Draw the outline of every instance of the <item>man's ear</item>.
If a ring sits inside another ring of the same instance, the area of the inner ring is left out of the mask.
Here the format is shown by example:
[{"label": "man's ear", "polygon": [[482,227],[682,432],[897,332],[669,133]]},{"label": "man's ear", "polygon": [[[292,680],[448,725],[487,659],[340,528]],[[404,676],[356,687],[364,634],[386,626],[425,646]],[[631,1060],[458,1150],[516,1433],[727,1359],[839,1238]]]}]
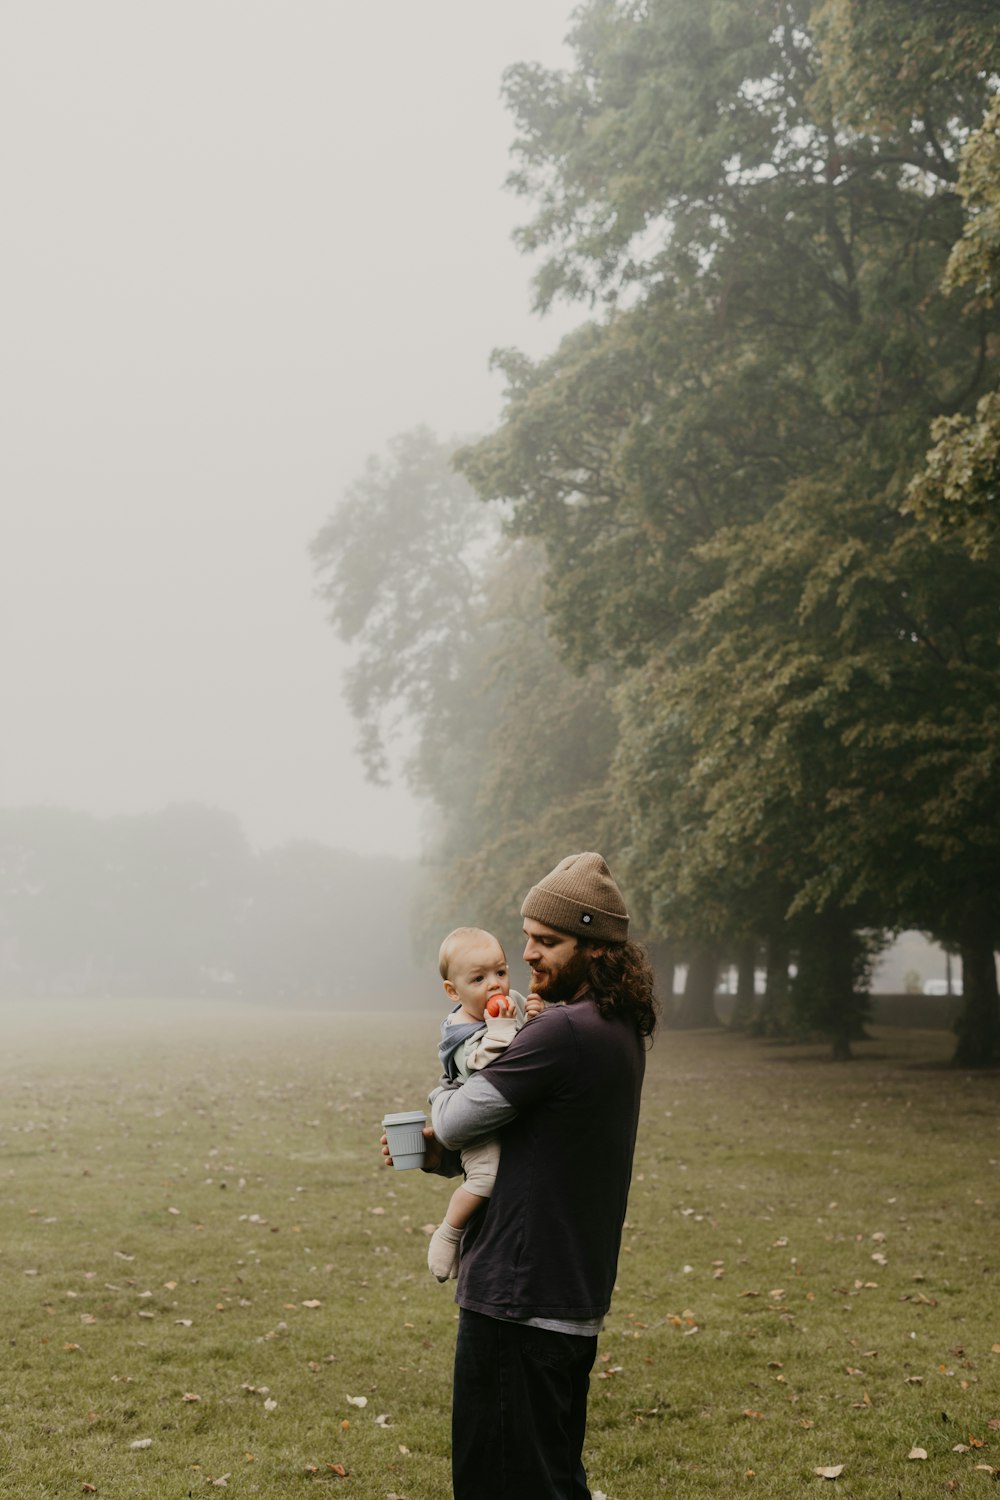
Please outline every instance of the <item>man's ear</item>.
[{"label": "man's ear", "polygon": [[607,947],[586,942],[580,945],[585,948],[587,956],[592,959],[606,956]]}]

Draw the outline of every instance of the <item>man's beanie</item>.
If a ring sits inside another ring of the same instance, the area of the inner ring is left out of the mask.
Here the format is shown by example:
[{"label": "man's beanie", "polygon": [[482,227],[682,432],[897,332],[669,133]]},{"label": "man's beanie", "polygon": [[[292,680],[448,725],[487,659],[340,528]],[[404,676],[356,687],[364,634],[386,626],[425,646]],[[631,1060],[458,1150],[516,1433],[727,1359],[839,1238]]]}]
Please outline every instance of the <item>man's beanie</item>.
[{"label": "man's beanie", "polygon": [[622,896],[602,856],[592,851],[566,857],[528,893],[521,908],[521,915],[583,939],[621,944],[627,942],[629,918]]}]

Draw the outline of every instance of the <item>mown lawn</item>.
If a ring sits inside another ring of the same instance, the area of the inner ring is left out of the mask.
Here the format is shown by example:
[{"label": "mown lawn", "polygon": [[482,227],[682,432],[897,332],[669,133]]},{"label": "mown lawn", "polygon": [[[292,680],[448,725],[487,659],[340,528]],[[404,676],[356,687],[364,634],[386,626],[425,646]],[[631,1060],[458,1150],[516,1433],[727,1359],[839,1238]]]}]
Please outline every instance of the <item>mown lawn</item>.
[{"label": "mown lawn", "polygon": [[[442,1180],[382,1169],[376,1145],[382,1111],[419,1104],[434,1076],[435,1011],[392,1019],[266,1013],[233,1006],[78,1006],[5,1007],[0,1075],[0,1321],[7,1350],[0,1377],[0,1495],[166,1500],[213,1492],[285,1498],[323,1491],[366,1499],[447,1500],[449,1386],[455,1315],[451,1294],[425,1272],[425,1226],[440,1218],[449,1188]],[[1000,1080],[946,1068],[951,1036],[877,1030],[852,1065],[832,1065],[820,1047],[770,1045],[721,1034],[662,1034],[652,1052],[616,1301],[600,1344],[586,1455],[593,1488],[613,1500],[733,1494],[797,1497],[814,1489],[874,1498],[988,1494],[1000,1462]],[[813,1471],[844,1466],[834,1481]]]}]

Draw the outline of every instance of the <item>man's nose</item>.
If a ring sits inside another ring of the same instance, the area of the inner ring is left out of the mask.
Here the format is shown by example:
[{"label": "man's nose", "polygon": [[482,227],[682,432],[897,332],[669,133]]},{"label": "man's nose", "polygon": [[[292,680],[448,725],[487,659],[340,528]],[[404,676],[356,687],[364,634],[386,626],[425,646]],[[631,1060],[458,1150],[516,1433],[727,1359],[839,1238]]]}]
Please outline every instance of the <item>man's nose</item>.
[{"label": "man's nose", "polygon": [[534,940],[529,938],[526,944],[523,954],[523,961],[529,964],[537,960],[540,955],[540,950],[534,942]]}]

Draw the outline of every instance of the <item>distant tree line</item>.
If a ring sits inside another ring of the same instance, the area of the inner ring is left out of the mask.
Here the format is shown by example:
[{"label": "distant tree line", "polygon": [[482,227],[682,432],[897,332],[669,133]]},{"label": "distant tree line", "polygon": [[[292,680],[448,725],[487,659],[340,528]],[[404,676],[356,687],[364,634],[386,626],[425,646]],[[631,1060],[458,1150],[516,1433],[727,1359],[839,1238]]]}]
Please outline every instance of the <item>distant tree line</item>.
[{"label": "distant tree line", "polygon": [[235,816],[201,805],[177,805],[152,814],[99,818],[66,809],[31,807],[0,810],[0,994],[19,999],[54,996],[146,998],[236,997],[275,1005],[361,1009],[371,1004],[394,1005],[414,977],[408,937],[416,867],[403,861],[355,854],[304,841],[253,852]]},{"label": "distant tree line", "polygon": [[[709,1024],[719,961],[739,964],[738,1024],[821,1029],[845,1057],[865,1018],[867,968],[887,933],[916,926],[961,952],[965,990],[955,1058],[965,1066],[1000,1061],[995,953],[1000,937],[1000,13],[977,0],[934,5],[891,0],[587,0],[575,13],[570,68],[512,67],[504,85],[516,125],[514,188],[533,205],[520,244],[543,258],[535,286],[540,309],[563,297],[589,306],[591,317],[541,362],[507,349],[494,356],[508,386],[500,427],[456,455],[425,431],[399,437],[344,498],[313,546],[333,625],[359,648],[350,694],[371,772],[383,774],[394,729],[404,720],[417,734],[404,774],[439,810],[436,901],[470,920],[508,922],[512,896],[569,847],[599,846],[615,861],[643,931],[672,973],[674,958],[689,964],[676,1024]],[[768,993],[755,996],[754,972],[764,967]]]}]

